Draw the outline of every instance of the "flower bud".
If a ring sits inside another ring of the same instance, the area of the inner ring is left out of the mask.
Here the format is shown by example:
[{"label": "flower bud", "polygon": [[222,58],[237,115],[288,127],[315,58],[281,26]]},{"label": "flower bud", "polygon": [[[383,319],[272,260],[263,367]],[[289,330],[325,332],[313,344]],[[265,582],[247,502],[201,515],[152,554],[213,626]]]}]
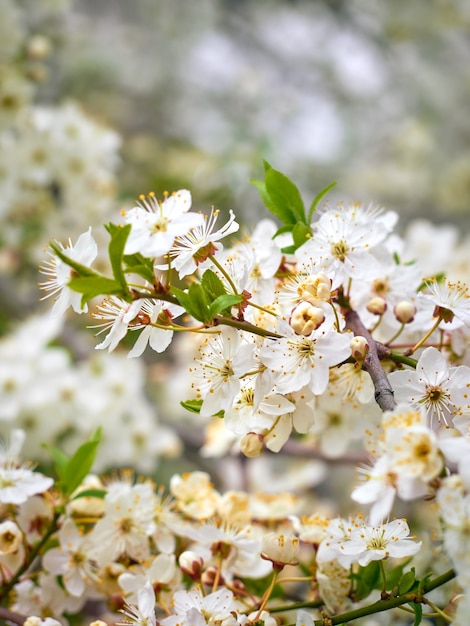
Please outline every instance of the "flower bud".
[{"label": "flower bud", "polygon": [[5,555],[15,553],[21,545],[22,539],[22,533],[21,531],[15,522],[8,520],[0,524],[0,554]]},{"label": "flower bud", "polygon": [[289,321],[290,325],[296,334],[308,336],[322,324],[325,319],[324,311],[318,307],[314,306],[308,302],[302,302],[294,308]]},{"label": "flower bud", "polygon": [[369,350],[369,346],[365,337],[361,336],[356,336],[351,339],[350,345],[352,353],[352,357],[357,361],[363,361],[365,358]]},{"label": "flower bud", "polygon": [[225,584],[225,580],[223,576],[219,575],[219,571],[217,567],[211,566],[205,571],[203,573],[201,577],[201,582],[207,586],[212,587],[217,577],[220,586]]},{"label": "flower bud", "polygon": [[178,561],[182,571],[189,576],[193,580],[198,582],[201,578],[202,570],[204,563],[203,558],[192,551],[183,551],[179,557]]},{"label": "flower bud", "polygon": [[271,561],[274,569],[279,571],[283,569],[285,565],[294,565],[298,564],[297,555],[299,547],[299,540],[295,535],[272,532],[264,535],[262,545],[261,558]]},{"label": "flower bud", "polygon": [[263,435],[252,432],[245,434],[240,443],[240,447],[241,451],[246,457],[251,458],[255,457],[260,455],[263,450],[264,444],[264,439]]},{"label": "flower bud", "polygon": [[412,322],[416,313],[417,309],[411,302],[407,301],[400,301],[394,308],[394,314],[396,318],[400,323],[405,324]]},{"label": "flower bud", "polygon": [[367,305],[367,310],[371,313],[379,316],[384,314],[387,308],[387,304],[385,300],[379,296],[375,296],[370,299]]},{"label": "flower bud", "polygon": [[49,56],[51,52],[51,41],[46,37],[42,35],[33,35],[27,43],[27,53],[30,59],[37,60],[43,60]]}]

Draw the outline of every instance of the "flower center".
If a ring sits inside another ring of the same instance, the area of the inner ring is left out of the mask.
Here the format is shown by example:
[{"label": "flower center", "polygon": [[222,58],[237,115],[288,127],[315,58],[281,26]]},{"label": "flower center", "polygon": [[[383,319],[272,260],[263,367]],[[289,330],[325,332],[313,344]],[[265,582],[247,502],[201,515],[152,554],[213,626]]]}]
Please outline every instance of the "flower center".
[{"label": "flower center", "polygon": [[347,244],[344,240],[339,240],[341,241],[336,242],[331,246],[331,250],[332,254],[342,262],[344,262],[346,257],[350,250],[349,246]]}]

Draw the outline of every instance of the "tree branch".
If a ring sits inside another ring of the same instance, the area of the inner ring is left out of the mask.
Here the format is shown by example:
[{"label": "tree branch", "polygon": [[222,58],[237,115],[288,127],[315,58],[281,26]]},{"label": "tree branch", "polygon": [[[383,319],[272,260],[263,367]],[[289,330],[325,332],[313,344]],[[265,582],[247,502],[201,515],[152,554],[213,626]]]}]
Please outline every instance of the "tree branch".
[{"label": "tree branch", "polygon": [[376,342],[370,333],[365,327],[357,314],[354,310],[348,309],[345,314],[346,327],[352,331],[355,336],[361,336],[365,338],[369,346],[369,351],[364,361],[363,368],[370,374],[375,390],[375,400],[383,411],[388,411],[393,410],[396,406],[393,391],[379,358]]}]

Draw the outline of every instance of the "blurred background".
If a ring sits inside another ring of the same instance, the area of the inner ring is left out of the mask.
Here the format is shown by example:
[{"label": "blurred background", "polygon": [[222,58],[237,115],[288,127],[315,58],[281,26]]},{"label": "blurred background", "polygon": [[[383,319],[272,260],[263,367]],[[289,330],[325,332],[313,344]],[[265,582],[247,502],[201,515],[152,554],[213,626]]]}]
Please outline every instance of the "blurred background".
[{"label": "blurred background", "polygon": [[[417,216],[467,226],[470,203],[470,4],[464,0],[397,0],[388,3],[370,0],[0,0],[0,329],[4,336],[0,349],[1,427],[19,425],[39,434],[30,447],[32,455],[41,436],[73,446],[99,421],[82,391],[105,385],[110,395],[101,401],[101,414],[123,412],[119,428],[114,420],[107,434],[110,460],[116,459],[117,430],[132,427],[132,451],[119,442],[122,462],[146,458],[149,468],[162,453],[178,454],[179,443],[167,430],[158,442],[147,442],[153,408],[142,398],[141,424],[135,425],[135,393],[143,394],[146,373],[117,354],[100,361],[86,361],[95,346],[91,331],[79,336],[75,331],[84,320],[73,320],[74,333],[43,320],[24,322],[29,314],[50,310],[50,302],[39,304],[37,267],[51,238],[74,240],[92,224],[95,238],[107,241],[102,223],[118,219],[121,208],[130,208],[138,194],[189,187],[195,208],[207,211],[212,204],[224,210],[232,209],[248,228],[266,215],[250,178],[261,178],[263,158],[295,180],[308,204],[318,191],[334,180],[339,181],[329,198],[373,202],[399,212],[404,226]],[[160,376],[158,362],[150,372],[155,380]],[[77,431],[77,414],[86,416]],[[51,361],[51,344],[58,350]],[[128,380],[140,381],[130,390]]]}]

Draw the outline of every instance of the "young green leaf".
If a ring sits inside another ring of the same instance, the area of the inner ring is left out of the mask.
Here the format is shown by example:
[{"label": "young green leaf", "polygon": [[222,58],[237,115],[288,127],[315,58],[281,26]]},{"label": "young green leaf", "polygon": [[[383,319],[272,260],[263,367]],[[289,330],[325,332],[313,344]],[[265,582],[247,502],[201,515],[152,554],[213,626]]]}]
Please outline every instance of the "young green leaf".
[{"label": "young green leaf", "polygon": [[80,485],[82,481],[92,468],[96,455],[98,446],[101,438],[101,428],[99,428],[93,434],[88,441],[80,446],[68,461],[66,465],[63,469],[62,488],[64,495],[71,495],[76,488]]},{"label": "young green leaf", "polygon": [[55,241],[50,242],[50,247],[53,251],[57,257],[74,270],[79,276],[98,277],[104,276],[103,275],[88,267],[74,260],[67,256],[61,248]]},{"label": "young green leaf", "polygon": [[309,225],[305,224],[301,222],[297,222],[292,230],[292,234],[294,242],[295,249],[299,248],[303,244],[312,237],[312,231]]},{"label": "young green leaf", "polygon": [[308,214],[307,223],[310,224],[314,213],[319,203],[327,194],[338,182],[334,181],[328,185],[316,195],[310,206]]},{"label": "young green leaf", "polygon": [[98,296],[113,295],[118,295],[126,300],[131,301],[131,298],[127,291],[123,289],[122,285],[113,279],[98,275],[99,276],[80,276],[72,277],[68,284],[69,288],[82,294],[82,306],[93,298]]},{"label": "young green leaf", "polygon": [[151,284],[153,284],[155,277],[153,269],[153,260],[145,257],[139,253],[123,256],[124,266],[124,272],[136,274],[142,277]]},{"label": "young green leaf", "polygon": [[224,284],[214,271],[207,269],[204,273],[201,280],[201,284],[208,296],[210,300],[212,300],[224,294],[226,294],[226,290]]},{"label": "young green leaf", "polygon": [[382,580],[381,575],[380,567],[377,561],[372,561],[366,566],[360,566],[356,573],[351,574],[351,578],[356,582],[356,585],[354,597],[355,601],[359,601],[369,595],[372,590],[377,588],[377,585],[380,585]]},{"label": "young green leaf", "polygon": [[214,300],[209,307],[209,319],[211,320],[219,314],[225,311],[230,314],[230,309],[243,301],[243,296],[239,295],[231,294],[223,294]]},{"label": "young green leaf", "polygon": [[104,499],[108,491],[102,489],[90,488],[79,492],[70,499],[75,500],[82,498],[89,497]]},{"label": "young green leaf", "polygon": [[114,277],[121,286],[123,290],[127,290],[127,283],[123,269],[123,262],[124,250],[127,239],[131,230],[131,224],[126,224],[128,225],[117,227],[111,235],[111,239],[108,247],[108,251]]},{"label": "young green leaf", "polygon": [[[193,399],[195,400],[181,401],[180,404],[181,406],[190,412],[193,413],[199,414],[203,401],[204,400],[198,399]],[[222,410],[214,415],[215,417],[224,418],[224,411]]]},{"label": "young green leaf", "polygon": [[415,617],[413,626],[418,626],[421,624],[422,618],[423,608],[422,610],[422,605],[418,603],[410,602],[409,605],[413,610],[415,614]]},{"label": "young green leaf", "polygon": [[266,173],[265,178],[266,190],[271,200],[275,205],[279,212],[283,213],[285,217],[280,219],[285,223],[295,223],[299,221],[305,223],[305,209],[303,201],[297,186],[286,176],[280,172],[271,168]]},{"label": "young green leaf", "polygon": [[63,480],[65,468],[70,458],[63,452],[59,449],[45,444],[44,445],[48,450],[52,459],[53,465],[56,472],[61,482]]},{"label": "young green leaf", "polygon": [[404,574],[401,578],[398,583],[398,591],[400,595],[408,592],[414,586],[416,579],[415,571],[413,567],[412,569]]},{"label": "young green leaf", "polygon": [[171,290],[172,294],[176,297],[180,305],[193,317],[197,320],[206,323],[212,319],[209,312],[209,300],[203,287],[199,284],[193,283],[186,292],[176,287],[172,287]]}]

